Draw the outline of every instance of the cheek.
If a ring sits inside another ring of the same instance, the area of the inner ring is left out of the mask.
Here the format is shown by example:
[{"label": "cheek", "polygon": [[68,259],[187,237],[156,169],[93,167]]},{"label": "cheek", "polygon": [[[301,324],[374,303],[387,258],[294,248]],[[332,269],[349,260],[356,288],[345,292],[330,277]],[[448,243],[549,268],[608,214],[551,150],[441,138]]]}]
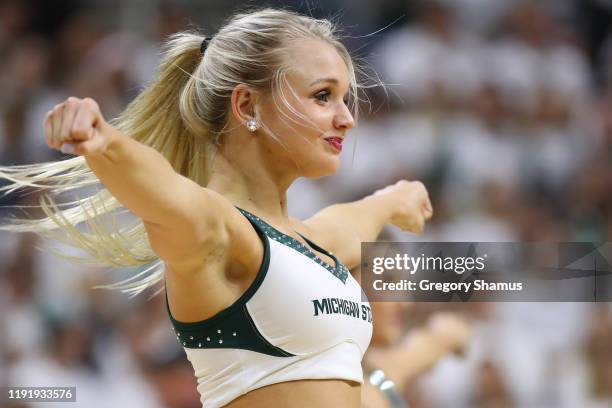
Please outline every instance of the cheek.
[{"label": "cheek", "polygon": [[325,147],[322,143],[321,135],[321,131],[313,127],[313,124],[307,124],[301,122],[297,123],[284,124],[283,133],[278,135],[279,139],[287,148],[287,152],[292,154],[293,156],[302,158],[304,163],[311,160],[320,160],[323,149]]},{"label": "cheek", "polygon": [[333,122],[333,112],[329,109],[318,105],[310,100],[303,100],[301,103],[294,105],[293,110],[287,113],[287,123],[302,135],[312,137],[317,137],[330,128],[330,126]]},{"label": "cheek", "polygon": [[278,150],[282,152],[281,154],[285,156],[291,156],[295,160],[304,165],[313,162],[317,161],[320,155],[320,146],[318,141],[314,138],[310,137],[297,129],[293,128],[282,134],[277,134],[279,142],[275,142]]},{"label": "cheek", "polygon": [[286,116],[280,116],[272,117],[271,120],[266,122],[269,128],[282,143],[288,146],[293,146],[302,149],[306,149],[313,146],[315,142],[319,139],[323,128],[320,121],[316,120],[309,115],[301,117],[294,113],[291,113]]},{"label": "cheek", "polygon": [[307,115],[309,122],[293,113],[290,117],[272,116],[267,124],[279,141],[270,139],[268,142],[270,150],[277,152],[276,162],[285,164],[292,167],[297,165],[303,176],[311,178],[319,178],[335,173],[340,165],[340,155],[331,154],[321,136],[330,128],[331,119],[325,116],[320,109],[313,109],[307,112],[300,110],[300,114]]},{"label": "cheek", "polygon": [[308,116],[312,122],[312,131],[319,133],[328,131],[333,128],[334,113],[331,109],[315,106],[308,111]]},{"label": "cheek", "polygon": [[289,94],[288,107],[280,99],[273,103],[266,103],[262,115],[265,111],[265,119],[271,129],[280,136],[285,135],[289,136],[298,134],[303,136],[308,139],[316,139],[329,130],[333,125],[334,111],[328,107],[320,105],[311,98],[303,97],[296,99]]}]

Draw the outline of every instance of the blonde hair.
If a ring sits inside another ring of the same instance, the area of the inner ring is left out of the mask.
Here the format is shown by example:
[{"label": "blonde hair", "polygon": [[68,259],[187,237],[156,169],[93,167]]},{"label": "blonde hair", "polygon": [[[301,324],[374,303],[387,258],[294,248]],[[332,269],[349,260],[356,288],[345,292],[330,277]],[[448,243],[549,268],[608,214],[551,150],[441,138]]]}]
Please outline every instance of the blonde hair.
[{"label": "blonde hair", "polygon": [[[126,135],[161,152],[176,171],[203,186],[207,185],[210,164],[220,137],[227,133],[228,113],[232,91],[238,84],[245,84],[255,89],[275,95],[275,100],[299,116],[296,110],[289,103],[282,90],[291,64],[287,54],[293,40],[320,39],[333,46],[346,63],[350,78],[349,105],[356,119],[358,104],[355,70],[350,54],[338,39],[334,25],[328,20],[316,19],[284,10],[264,9],[232,17],[209,42],[203,56],[200,49],[204,36],[196,32],[183,32],[172,35],[164,46],[162,59],[155,78],[111,123]],[[12,182],[0,189],[9,192],[31,187],[44,193],[39,203],[46,216],[40,219],[14,219],[0,228],[11,231],[39,233],[85,251],[89,258],[77,258],[62,254],[65,259],[94,265],[138,269],[138,273],[123,281],[98,287],[119,290],[134,296],[162,281],[164,271],[163,264],[150,247],[143,223],[138,219],[118,225],[116,216],[129,212],[101,184],[82,156],[60,161],[0,168],[0,177]],[[58,204],[51,196],[84,187],[95,187],[99,191],[89,196]],[[88,229],[77,228],[83,221]]]}]

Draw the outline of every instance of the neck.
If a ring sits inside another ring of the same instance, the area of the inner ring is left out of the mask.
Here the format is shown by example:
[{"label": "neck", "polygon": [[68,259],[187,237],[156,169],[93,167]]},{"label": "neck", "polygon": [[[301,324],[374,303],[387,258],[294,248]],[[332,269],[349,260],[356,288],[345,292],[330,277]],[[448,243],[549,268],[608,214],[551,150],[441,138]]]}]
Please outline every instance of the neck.
[{"label": "neck", "polygon": [[298,177],[288,176],[283,172],[266,165],[267,161],[263,159],[257,148],[256,143],[250,142],[238,149],[225,149],[217,153],[213,163],[207,188],[217,192],[232,202],[232,204],[250,212],[254,213],[277,226],[287,226],[288,218],[286,192],[290,185]]}]

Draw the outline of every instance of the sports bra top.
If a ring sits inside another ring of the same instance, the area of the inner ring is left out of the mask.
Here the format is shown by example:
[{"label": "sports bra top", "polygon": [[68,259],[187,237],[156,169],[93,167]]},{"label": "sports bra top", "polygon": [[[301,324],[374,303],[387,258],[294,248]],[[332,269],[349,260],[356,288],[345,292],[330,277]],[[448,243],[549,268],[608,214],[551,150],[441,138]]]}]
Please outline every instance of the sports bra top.
[{"label": "sports bra top", "polygon": [[181,322],[174,319],[168,306],[166,294],[166,307],[176,335],[194,369],[203,408],[216,408],[225,405],[242,395],[258,388],[277,383],[305,379],[339,379],[362,382],[361,360],[369,344],[372,332],[372,317],[369,304],[359,285],[346,268],[335,256],[302,236],[311,247],[334,260],[335,265],[329,265],[297,240],[277,230],[255,215],[238,208],[256,230],[264,246],[263,260],[253,283],[235,303],[206,320],[195,322]]}]

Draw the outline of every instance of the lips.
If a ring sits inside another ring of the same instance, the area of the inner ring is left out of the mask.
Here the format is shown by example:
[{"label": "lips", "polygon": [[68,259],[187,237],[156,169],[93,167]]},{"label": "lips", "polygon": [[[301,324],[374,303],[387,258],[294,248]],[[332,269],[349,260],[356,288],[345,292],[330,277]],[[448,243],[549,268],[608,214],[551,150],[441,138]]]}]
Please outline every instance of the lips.
[{"label": "lips", "polygon": [[325,141],[337,150],[340,151],[342,150],[342,145],[343,139],[339,137],[327,137],[329,138],[324,138]]}]

